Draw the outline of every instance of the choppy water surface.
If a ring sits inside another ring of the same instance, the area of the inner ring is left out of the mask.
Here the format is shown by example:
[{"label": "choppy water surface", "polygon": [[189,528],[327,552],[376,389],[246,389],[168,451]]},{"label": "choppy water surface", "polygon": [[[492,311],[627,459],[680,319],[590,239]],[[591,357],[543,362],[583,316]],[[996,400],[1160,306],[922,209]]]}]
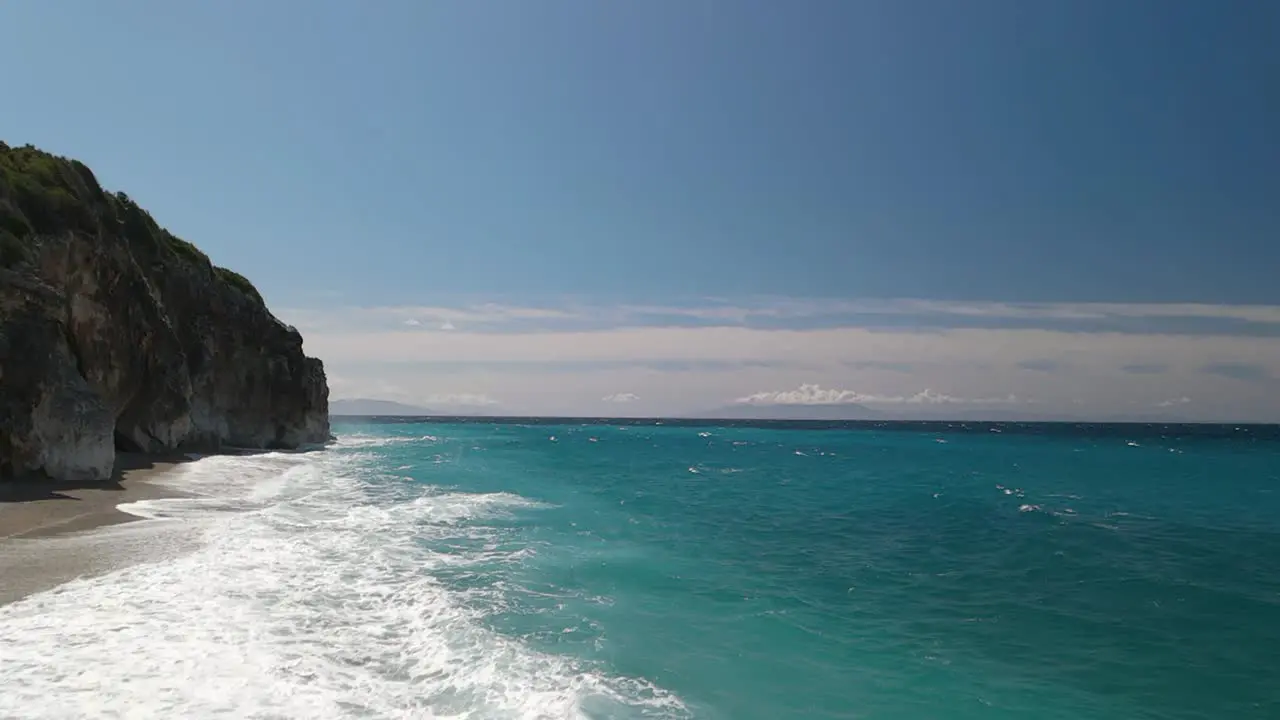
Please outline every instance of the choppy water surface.
[{"label": "choppy water surface", "polygon": [[110,530],[119,542],[169,544],[178,532],[200,542],[112,574],[73,583],[0,609],[0,716],[28,718],[88,716],[582,718],[1280,718],[1280,439],[1274,429],[990,426],[878,428],[400,422],[338,425],[339,444],[322,452],[208,458],[184,466],[170,482],[200,497],[140,502],[125,509],[155,519]]}]

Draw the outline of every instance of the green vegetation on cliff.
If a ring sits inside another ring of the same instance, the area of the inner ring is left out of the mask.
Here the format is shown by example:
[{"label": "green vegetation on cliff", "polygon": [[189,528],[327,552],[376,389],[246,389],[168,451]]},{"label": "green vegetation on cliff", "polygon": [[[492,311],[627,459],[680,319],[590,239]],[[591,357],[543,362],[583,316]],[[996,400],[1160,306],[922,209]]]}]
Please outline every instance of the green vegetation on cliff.
[{"label": "green vegetation on cliff", "polygon": [[13,268],[31,259],[34,247],[45,237],[72,232],[96,234],[104,227],[118,226],[121,234],[133,247],[140,262],[146,259],[158,268],[179,260],[211,275],[261,304],[262,298],[250,281],[234,271],[214,266],[201,250],[159,226],[151,216],[123,193],[108,193],[103,190],[90,169],[78,161],[53,155],[30,146],[12,147],[0,141],[0,267]]},{"label": "green vegetation on cliff", "polygon": [[81,163],[27,147],[0,145],[0,479],[41,476],[61,480],[106,480],[111,476],[117,451],[160,452],[188,449],[204,452],[222,447],[295,448],[329,438],[328,391],[322,361],[304,354],[301,335],[272,314],[250,282],[231,270],[214,266],[203,252],[166,230],[124,193],[105,193],[91,171]]}]

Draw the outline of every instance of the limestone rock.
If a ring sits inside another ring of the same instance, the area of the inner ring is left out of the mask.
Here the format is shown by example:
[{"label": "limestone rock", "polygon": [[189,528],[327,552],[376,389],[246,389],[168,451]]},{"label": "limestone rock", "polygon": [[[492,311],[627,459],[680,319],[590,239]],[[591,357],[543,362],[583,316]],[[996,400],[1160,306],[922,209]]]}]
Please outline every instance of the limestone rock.
[{"label": "limestone rock", "polygon": [[213,450],[226,445],[254,448],[294,448],[329,440],[328,391],[322,362],[304,355],[299,333],[273,317],[252,285],[236,273],[213,266],[202,252],[163,229],[126,195],[104,193],[86,166],[30,148],[11,148],[0,142],[0,478],[33,473],[61,479],[105,479],[111,472],[116,449],[153,452],[184,448]]}]

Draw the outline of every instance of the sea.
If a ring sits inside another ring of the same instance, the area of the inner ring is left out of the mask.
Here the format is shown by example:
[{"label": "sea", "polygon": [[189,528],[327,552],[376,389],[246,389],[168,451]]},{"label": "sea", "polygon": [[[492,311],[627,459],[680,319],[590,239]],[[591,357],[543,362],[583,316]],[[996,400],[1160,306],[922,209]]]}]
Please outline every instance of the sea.
[{"label": "sea", "polygon": [[147,551],[143,561],[0,607],[0,718],[810,718],[1087,720],[1280,718],[1280,431],[1278,427],[958,423],[710,423],[644,420],[412,420],[391,418],[337,421],[333,445],[309,452],[207,457],[181,466],[164,481],[191,495],[121,506],[146,520],[47,542],[94,542]]}]

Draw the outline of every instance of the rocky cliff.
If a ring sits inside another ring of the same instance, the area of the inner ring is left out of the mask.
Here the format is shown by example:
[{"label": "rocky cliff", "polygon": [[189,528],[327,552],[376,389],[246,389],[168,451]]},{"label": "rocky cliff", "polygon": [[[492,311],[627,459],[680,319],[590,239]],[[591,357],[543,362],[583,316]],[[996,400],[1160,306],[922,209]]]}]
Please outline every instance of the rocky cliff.
[{"label": "rocky cliff", "polygon": [[86,165],[26,147],[14,148],[0,142],[0,478],[31,474],[61,479],[94,480],[110,477],[116,450],[151,452],[188,448],[209,451],[225,445],[258,448],[292,448],[329,439],[328,392],[322,361],[304,356],[300,333],[274,318],[253,286],[243,276],[213,265],[201,251],[162,228],[124,193],[106,193]]}]

